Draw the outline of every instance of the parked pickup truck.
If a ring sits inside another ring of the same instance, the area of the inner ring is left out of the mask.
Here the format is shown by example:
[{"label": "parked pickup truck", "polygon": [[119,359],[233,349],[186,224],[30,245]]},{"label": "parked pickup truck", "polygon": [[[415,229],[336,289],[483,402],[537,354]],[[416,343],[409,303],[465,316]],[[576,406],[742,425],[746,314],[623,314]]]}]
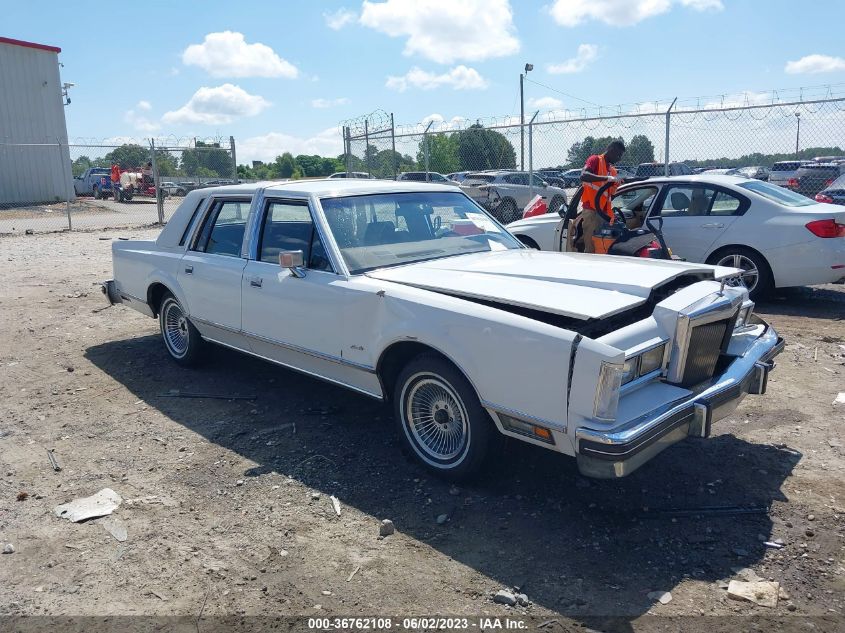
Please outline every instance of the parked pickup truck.
[{"label": "parked pickup truck", "polygon": [[82,175],[74,177],[74,188],[76,196],[82,196],[91,195],[97,199],[111,196],[112,192],[110,172],[108,168],[95,167],[86,169]]},{"label": "parked pickup truck", "polygon": [[155,241],[115,241],[112,246],[114,277],[102,285],[110,304],[121,303],[159,321],[165,349],[174,362],[188,366],[200,361],[205,347],[215,342],[392,404],[398,437],[424,467],[444,478],[459,479],[475,472],[506,436],[576,458],[582,474],[610,479],[627,475],[668,446],[688,436],[709,436],[712,424],[731,413],[747,394],[762,394],[783,342],[772,328],[755,315],[745,288],[729,286],[738,269],[679,262],[533,251],[524,247],[480,206],[454,186],[381,180],[329,179],[229,186],[190,192]]}]

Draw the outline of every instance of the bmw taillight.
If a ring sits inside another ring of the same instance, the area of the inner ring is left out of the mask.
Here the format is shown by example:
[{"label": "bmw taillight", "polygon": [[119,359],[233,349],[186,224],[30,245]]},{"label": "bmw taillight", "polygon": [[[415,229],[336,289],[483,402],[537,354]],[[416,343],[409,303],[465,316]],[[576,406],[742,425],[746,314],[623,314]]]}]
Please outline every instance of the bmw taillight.
[{"label": "bmw taillight", "polygon": [[834,203],[833,198],[824,194],[820,193],[815,196],[815,200],[818,202],[823,203]]},{"label": "bmw taillight", "polygon": [[818,237],[823,238],[830,238],[845,237],[845,224],[839,224],[833,219],[827,219],[809,222],[805,225],[808,230]]}]

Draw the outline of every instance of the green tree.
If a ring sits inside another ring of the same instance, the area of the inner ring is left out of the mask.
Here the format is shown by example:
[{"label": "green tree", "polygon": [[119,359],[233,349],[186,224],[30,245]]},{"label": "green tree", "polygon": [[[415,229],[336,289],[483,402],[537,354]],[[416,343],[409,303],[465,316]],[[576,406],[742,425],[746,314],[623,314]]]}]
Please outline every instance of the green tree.
[{"label": "green tree", "polygon": [[475,124],[464,130],[456,133],[457,139],[457,150],[459,166],[463,170],[508,169],[516,167],[516,155],[513,147],[506,137],[497,131],[484,128],[479,124]]},{"label": "green tree", "polygon": [[641,135],[634,135],[626,145],[626,151],[623,157],[624,163],[636,166],[641,163],[655,161],[654,146],[647,136]]},{"label": "green tree", "polygon": [[294,158],[290,152],[286,152],[281,155],[276,157],[275,161],[270,166],[270,171],[273,178],[294,178],[301,174]]},{"label": "green tree", "polygon": [[[611,141],[616,140],[613,136],[608,136],[596,138],[592,136],[586,136],[581,142],[577,142],[572,145],[568,151],[567,158],[568,163],[574,168],[578,168],[583,167],[588,158],[592,155],[603,153]],[[626,152],[625,161],[628,162],[628,156]]]},{"label": "green tree", "polygon": [[87,169],[93,166],[91,159],[87,156],[84,155],[79,157],[72,162],[72,172],[73,176],[80,176]]},{"label": "green tree", "polygon": [[232,176],[232,161],[228,151],[221,148],[220,143],[207,143],[200,141],[196,141],[195,148],[187,149],[182,152],[182,170],[188,175],[199,175],[199,167],[205,168],[205,173],[213,172],[213,176]]},{"label": "green tree", "polygon": [[150,148],[135,144],[124,144],[107,153],[104,158],[109,165],[116,163],[123,169],[136,169],[141,167],[151,160]]},{"label": "green tree", "polygon": [[[458,155],[458,149],[457,134],[432,134],[427,136],[429,157],[429,167],[430,171],[446,174],[460,170],[460,163]],[[425,146],[426,138],[420,141],[416,157],[419,169],[425,169]]]}]

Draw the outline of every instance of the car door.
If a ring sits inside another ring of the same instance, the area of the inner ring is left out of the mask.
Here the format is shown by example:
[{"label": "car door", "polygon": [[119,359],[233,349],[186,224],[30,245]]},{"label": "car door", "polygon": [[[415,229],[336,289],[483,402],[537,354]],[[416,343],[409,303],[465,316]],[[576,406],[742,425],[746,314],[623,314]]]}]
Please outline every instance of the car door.
[{"label": "car door", "polygon": [[676,255],[693,262],[703,262],[712,250],[711,246],[725,235],[738,216],[742,214],[749,204],[747,200],[725,189],[700,183],[672,183],[665,186],[651,212],[652,217],[660,216],[663,220],[662,230],[666,243]]},{"label": "car door", "polygon": [[245,230],[250,206],[250,198],[223,198],[213,198],[209,203],[204,217],[185,254],[180,261],[177,278],[184,293],[190,318],[203,335],[222,343],[238,346],[242,344],[241,301],[241,281],[247,261],[242,255]]},{"label": "car door", "polygon": [[[259,217],[260,227],[256,246],[245,269],[242,285],[243,307],[243,328],[253,352],[279,363],[350,386],[360,385],[361,380],[356,369],[343,359],[343,310],[347,290],[344,277],[337,274],[324,245],[324,240],[316,223],[307,199],[267,199]],[[297,274],[279,264],[279,252],[302,251],[304,264]]]}]

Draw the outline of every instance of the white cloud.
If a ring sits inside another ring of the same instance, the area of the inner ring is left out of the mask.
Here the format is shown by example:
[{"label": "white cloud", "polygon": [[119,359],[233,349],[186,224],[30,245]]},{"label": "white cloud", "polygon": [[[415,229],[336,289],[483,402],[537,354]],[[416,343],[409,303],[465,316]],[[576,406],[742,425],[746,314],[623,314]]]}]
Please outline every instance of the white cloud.
[{"label": "white cloud", "polygon": [[550,9],[550,13],[555,21],[562,26],[572,27],[589,20],[597,20],[613,26],[631,26],[645,19],[668,12],[675,3],[699,12],[710,10],[719,11],[724,8],[723,0],[555,0]]},{"label": "white cloud", "polygon": [[753,105],[761,105],[772,102],[772,93],[766,92],[761,92],[747,91],[741,93],[727,94],[717,99],[711,99],[702,105],[686,106],[686,109],[694,109],[703,108],[708,109],[731,108]]},{"label": "white cloud", "polygon": [[582,72],[593,61],[598,57],[598,46],[590,44],[581,44],[578,48],[576,56],[558,64],[551,64],[547,66],[547,71],[552,74],[570,74]]},{"label": "white cloud", "polygon": [[214,125],[227,124],[241,117],[255,116],[268,107],[270,103],[262,97],[257,95],[251,95],[238,86],[227,83],[220,86],[211,88],[205,86],[198,89],[188,102],[179,109],[165,113],[162,118],[163,123],[178,124],[193,124]]},{"label": "white cloud", "polygon": [[532,98],[528,100],[528,105],[530,109],[540,110],[557,109],[561,108],[563,104],[562,100],[553,97],[547,96],[546,97],[536,98]]},{"label": "white cloud", "polygon": [[206,34],[203,44],[194,44],[187,47],[183,53],[182,60],[185,65],[193,65],[201,67],[213,76],[220,77],[271,77],[296,78],[298,74],[297,68],[277,55],[269,46],[259,43],[247,44],[242,33],[229,31]]},{"label": "white cloud", "polygon": [[150,120],[138,111],[147,112],[153,108],[148,100],[140,100],[133,109],[128,110],[124,115],[124,121],[130,125],[135,129],[142,132],[153,132],[159,129],[160,125],[156,122]]},{"label": "white cloud", "polygon": [[355,21],[358,15],[355,12],[345,8],[342,8],[334,12],[324,12],[323,16],[327,26],[331,29],[336,31],[341,29]]},{"label": "white cloud", "polygon": [[519,51],[521,45],[515,34],[512,11],[508,0],[387,0],[383,3],[364,0],[359,23],[393,37],[406,37],[404,52],[406,56],[418,55],[438,63],[449,64],[458,61],[476,61],[511,55]]},{"label": "white cloud", "polygon": [[343,153],[343,140],[341,131],[336,126],[324,130],[311,137],[301,137],[279,132],[272,132],[265,135],[248,138],[242,141],[238,141],[237,149],[239,161],[250,162],[257,159],[266,162],[272,161],[278,156],[285,152],[289,152],[295,156],[300,154],[328,156],[337,156]]},{"label": "white cloud", "polygon": [[312,107],[321,109],[325,108],[329,108],[345,104],[349,102],[348,98],[343,97],[343,98],[328,99],[322,98],[318,98],[311,101]]},{"label": "white cloud", "polygon": [[432,113],[422,119],[420,124],[417,127],[424,130],[431,121],[432,125],[431,129],[435,131],[440,131],[464,128],[467,121],[466,117],[458,116],[453,116],[451,119],[447,120],[439,113]]},{"label": "white cloud", "polygon": [[485,89],[488,83],[475,69],[460,65],[444,73],[437,74],[414,67],[402,76],[389,76],[385,84],[387,88],[403,92],[410,87],[425,90],[429,90],[445,86],[450,86],[456,90],[464,90]]},{"label": "white cloud", "polygon": [[818,54],[811,54],[794,61],[788,61],[785,67],[785,72],[789,74],[810,74],[830,72],[845,71],[845,58]]}]

